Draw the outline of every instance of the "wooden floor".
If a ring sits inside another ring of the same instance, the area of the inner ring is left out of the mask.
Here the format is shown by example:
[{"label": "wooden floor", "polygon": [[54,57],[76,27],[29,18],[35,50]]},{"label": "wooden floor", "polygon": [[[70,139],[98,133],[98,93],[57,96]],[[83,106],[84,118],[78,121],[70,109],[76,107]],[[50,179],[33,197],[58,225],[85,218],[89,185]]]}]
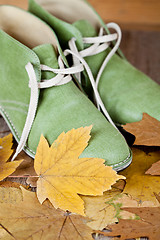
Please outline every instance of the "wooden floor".
[{"label": "wooden floor", "polygon": [[106,22],[114,21],[120,24],[123,29],[137,29],[141,30],[145,29],[152,30],[160,30],[160,0],[88,0],[94,6],[101,16]]},{"label": "wooden floor", "polygon": [[[120,24],[123,29],[128,29],[149,30],[160,30],[160,0],[88,0],[94,7],[105,21],[107,22],[114,21]],[[28,0],[0,0],[0,4],[9,4],[16,5],[22,8],[27,9],[28,4]],[[72,0],[75,1],[77,0]]]},{"label": "wooden floor", "polygon": [[127,59],[136,67],[148,75],[154,80],[159,83],[160,83],[160,32],[148,31],[147,31],[125,30],[121,32],[123,37],[122,36],[121,48]]}]

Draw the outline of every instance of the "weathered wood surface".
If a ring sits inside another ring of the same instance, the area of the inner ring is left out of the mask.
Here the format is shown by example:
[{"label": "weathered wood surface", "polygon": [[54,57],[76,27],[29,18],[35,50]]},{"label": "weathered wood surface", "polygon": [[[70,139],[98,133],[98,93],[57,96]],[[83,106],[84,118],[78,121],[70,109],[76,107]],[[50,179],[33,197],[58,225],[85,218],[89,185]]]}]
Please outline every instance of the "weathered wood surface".
[{"label": "weathered wood surface", "polygon": [[136,67],[145,73],[157,82],[159,82],[160,84],[160,32],[140,31],[130,30],[126,30],[128,31],[122,31],[122,37],[121,48],[127,59]]},{"label": "weathered wood surface", "polygon": [[[107,22],[114,21],[120,24],[123,28],[124,29],[138,29],[142,30],[146,29],[151,30],[160,30],[160,1],[158,0],[146,1],[148,0],[133,0],[135,1],[127,0],[88,0],[94,7],[105,21]],[[28,0],[0,0],[0,4],[9,4],[18,6],[22,8],[27,9],[28,4]]]},{"label": "weathered wood surface", "polygon": [[160,30],[160,1],[158,0],[153,0],[149,1],[145,0],[88,0],[95,8],[104,20],[104,21],[108,22],[113,21],[119,23],[123,28],[124,29],[138,29],[142,30],[146,29],[151,30]]},{"label": "weathered wood surface", "polygon": [[10,132],[10,131],[7,125],[4,120],[1,116],[0,114],[0,138],[4,136],[9,134]]}]

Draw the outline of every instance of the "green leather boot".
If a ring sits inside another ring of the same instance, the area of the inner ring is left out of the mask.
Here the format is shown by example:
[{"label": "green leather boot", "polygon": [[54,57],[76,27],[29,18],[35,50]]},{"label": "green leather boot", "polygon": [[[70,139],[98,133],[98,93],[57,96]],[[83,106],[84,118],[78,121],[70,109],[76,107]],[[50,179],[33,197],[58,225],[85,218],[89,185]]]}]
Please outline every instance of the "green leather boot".
[{"label": "green leather boot", "polygon": [[65,59],[59,44],[55,34],[51,28],[44,22],[28,12],[12,6],[0,6],[0,78],[0,112],[6,121],[14,136],[18,143],[18,147],[14,157],[23,149],[32,157],[34,157],[41,133],[46,137],[50,144],[64,131],[68,131],[72,129],[92,125],[91,139],[88,146],[81,155],[83,157],[96,157],[105,159],[107,165],[113,166],[114,170],[120,170],[128,166],[131,161],[131,152],[125,140],[115,127],[113,127],[97,109],[93,104],[79,89],[72,80],[71,74],[84,70],[82,64],[68,68],[64,66]]},{"label": "green leather boot", "polygon": [[[132,66],[124,57],[122,53],[118,48],[121,40],[121,32],[119,26],[113,23],[105,25],[103,21],[91,6],[85,0],[29,0],[29,11],[30,11],[48,23],[54,30],[60,42],[64,49],[68,47],[68,43],[71,50],[75,54],[73,60],[75,64],[83,58],[90,68],[94,78],[95,86],[99,92],[104,105],[114,122],[118,124],[122,124],[139,121],[142,119],[143,112],[147,113],[160,121],[160,86],[144,74]],[[76,75],[81,82],[86,92],[90,98],[94,97],[99,108],[104,112],[102,105],[96,95],[94,89],[94,95],[92,88],[86,72],[82,76]],[[108,29],[113,29],[117,33],[110,34]]]}]

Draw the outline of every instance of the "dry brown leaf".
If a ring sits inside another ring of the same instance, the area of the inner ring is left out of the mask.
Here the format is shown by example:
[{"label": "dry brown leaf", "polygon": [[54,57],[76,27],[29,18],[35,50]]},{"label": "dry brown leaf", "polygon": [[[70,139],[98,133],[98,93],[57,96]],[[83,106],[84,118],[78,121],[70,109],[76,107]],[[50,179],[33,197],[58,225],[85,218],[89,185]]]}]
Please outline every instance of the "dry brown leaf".
[{"label": "dry brown leaf", "polygon": [[35,187],[33,188],[37,187],[37,183],[38,177],[37,178],[35,177],[28,177],[26,181],[26,183],[31,187]]},{"label": "dry brown leaf", "polygon": [[[16,182],[7,181],[3,181],[1,182],[0,183],[0,187],[10,187],[19,188],[20,186],[20,184]],[[23,185],[23,187],[24,187],[24,186]]]},{"label": "dry brown leaf", "polygon": [[160,209],[159,207],[155,207],[151,208],[143,207],[145,208],[126,208],[124,209],[130,212],[131,212],[140,216],[141,220],[122,220],[117,224],[111,225],[109,226],[112,231],[107,233],[102,233],[103,235],[108,236],[121,236],[120,238],[121,240],[142,237],[149,237],[150,240],[159,240],[160,234]]},{"label": "dry brown leaf", "polygon": [[148,168],[155,162],[160,159],[160,152],[153,152],[147,155],[146,153],[140,150],[136,149],[132,149],[133,151],[133,161],[130,166],[126,169],[120,172],[122,174],[126,177],[126,184],[123,192],[129,194],[136,200],[141,204],[144,206],[158,206],[159,204],[156,198],[155,197],[154,192],[160,192],[160,179],[158,176],[154,176],[146,175],[145,173]]},{"label": "dry brown leaf", "polygon": [[132,123],[128,123],[125,125],[123,125],[123,128],[127,131],[134,135],[135,135],[136,139],[134,144],[137,145],[156,146],[160,146],[160,121],[152,117],[146,113],[143,113],[143,117],[141,121]]},{"label": "dry brown leaf", "polygon": [[14,172],[15,170],[20,164],[23,160],[19,161],[9,162],[7,162],[11,155],[12,155],[13,151],[12,148],[11,150],[13,144],[12,141],[12,134],[8,134],[10,135],[3,137],[5,138],[0,138],[0,181],[1,181]]},{"label": "dry brown leaf", "polygon": [[36,174],[35,170],[34,169],[34,160],[30,157],[23,151],[17,156],[16,160],[24,159],[23,160],[23,162],[19,165],[15,171],[11,176],[13,175],[16,176],[27,176],[27,175],[31,176],[35,176]]},{"label": "dry brown leaf", "polygon": [[[49,201],[45,201],[43,205],[40,204],[37,198],[35,193],[28,191],[23,188],[19,189],[15,188],[3,188],[2,192],[6,202],[0,203],[0,239],[9,240],[13,239],[22,240],[40,240],[48,240],[52,239],[57,240],[85,240],[92,240],[91,229],[84,224],[85,218],[78,215],[71,215],[61,210],[57,209],[57,210],[51,205]],[[20,197],[15,198],[15,201],[12,200],[12,195]],[[11,191],[12,193],[10,196],[7,191]]]},{"label": "dry brown leaf", "polygon": [[124,179],[124,177],[119,175],[110,167],[104,165],[104,160],[96,158],[78,158],[87,145],[90,138],[91,125],[90,127],[82,127],[76,130],[74,129],[66,133],[62,133],[50,148],[45,138],[42,135],[38,146],[34,165],[36,172],[39,176],[37,184],[37,194],[38,198],[41,203],[47,198],[49,199],[55,208],[60,207],[58,208],[83,215],[84,215],[84,202],[78,194],[87,195],[103,195],[103,192],[109,189],[111,189],[111,185],[115,183],[118,179]]},{"label": "dry brown leaf", "polygon": [[101,231],[97,232],[101,234],[104,236],[120,236],[119,240],[133,239],[142,237],[146,237],[148,236],[150,237],[149,240],[159,240],[159,235],[160,233],[155,232],[158,231],[157,227],[152,226],[146,222],[139,220],[128,220],[120,219],[119,223],[117,224],[112,225],[108,226],[110,231],[112,232],[99,232]]},{"label": "dry brown leaf", "polygon": [[147,207],[141,208],[141,207],[139,208],[125,208],[125,210],[126,210],[133,213],[137,214],[141,219],[142,220],[145,222],[150,223],[151,225],[153,224],[155,226],[159,226],[158,229],[159,227],[159,232],[160,234],[160,207]]},{"label": "dry brown leaf", "polygon": [[156,175],[160,175],[160,161],[157,162],[152,164],[151,168],[148,169],[145,173],[145,174]]},{"label": "dry brown leaf", "polygon": [[118,180],[114,185],[112,185],[113,188],[118,189],[122,191],[123,191],[124,188],[126,183],[125,180],[120,180],[122,179]]},{"label": "dry brown leaf", "polygon": [[155,193],[154,194],[155,196],[159,203],[160,203],[160,192],[159,194]]},{"label": "dry brown leaf", "polygon": [[[37,179],[39,179],[35,177],[37,175],[34,168],[34,160],[30,157],[23,151],[18,155],[19,156],[15,159],[17,160],[21,159],[25,159],[23,161],[13,174],[10,176],[28,176],[27,180],[26,178],[26,183],[32,187],[36,187],[37,185]],[[34,177],[32,177],[33,175]]]},{"label": "dry brown leaf", "polygon": [[125,207],[131,206],[130,207],[138,206],[138,203],[126,194],[121,194],[121,191],[116,189],[112,189],[104,193],[103,196],[92,197],[86,196],[81,196],[85,204],[85,211],[86,215],[89,219],[87,225],[91,228],[95,230],[100,230],[104,229],[107,225],[117,222],[119,218],[128,219],[137,219],[137,215],[136,217],[135,214],[130,213],[120,209],[122,206]]}]

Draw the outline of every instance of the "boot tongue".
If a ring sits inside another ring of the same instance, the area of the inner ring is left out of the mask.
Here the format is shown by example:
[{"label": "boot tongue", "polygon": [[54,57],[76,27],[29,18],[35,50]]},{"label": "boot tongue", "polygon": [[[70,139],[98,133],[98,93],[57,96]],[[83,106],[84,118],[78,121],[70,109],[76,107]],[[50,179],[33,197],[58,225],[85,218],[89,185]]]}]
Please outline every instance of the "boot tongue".
[{"label": "boot tongue", "polygon": [[[101,66],[104,60],[108,53],[108,49],[106,52],[106,50],[98,54],[92,56],[86,57],[85,58],[93,74],[93,75],[95,79]],[[73,24],[81,33],[83,37],[94,37],[98,35],[95,29],[89,21],[85,20],[80,20],[73,23]],[[92,95],[92,92],[93,94],[91,84],[87,75],[85,74],[83,79],[82,77],[82,84],[84,89],[90,98],[94,97]],[[84,48],[86,48],[90,46],[89,44],[84,44]]]},{"label": "boot tongue", "polygon": [[97,33],[95,29],[90,23],[89,21],[85,20],[79,20],[73,23],[73,24],[81,33],[83,37],[93,37],[97,36]]},{"label": "boot tongue", "polygon": [[[57,54],[54,48],[51,44],[42,44],[44,45],[40,45],[34,48],[33,49],[33,50],[39,58],[41,64],[46,65],[52,68],[56,68],[60,67],[58,65],[57,58]],[[45,71],[42,71],[42,75],[41,78],[44,79],[49,79],[54,77],[55,75],[54,73]]]}]

